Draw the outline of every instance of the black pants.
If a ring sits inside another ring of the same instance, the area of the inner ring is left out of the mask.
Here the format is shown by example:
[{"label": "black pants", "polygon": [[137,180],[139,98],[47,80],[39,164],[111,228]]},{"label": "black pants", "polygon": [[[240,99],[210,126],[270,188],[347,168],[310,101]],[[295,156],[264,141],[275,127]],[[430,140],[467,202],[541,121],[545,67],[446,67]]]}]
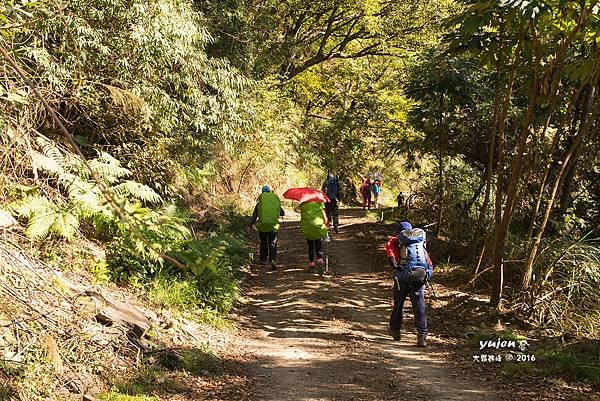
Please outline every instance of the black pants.
[{"label": "black pants", "polygon": [[313,240],[307,239],[308,249],[308,253],[309,261],[311,262],[315,261],[315,254],[317,259],[322,259],[323,257],[323,249],[322,251],[323,240],[321,239]]},{"label": "black pants", "polygon": [[267,259],[270,261],[276,260],[277,254],[277,231],[270,232],[259,232],[260,244],[260,261],[267,261]]},{"label": "black pants", "polygon": [[325,203],[325,209],[327,217],[333,224],[333,228],[338,228],[339,224],[339,208],[337,199],[333,199],[329,202]]}]

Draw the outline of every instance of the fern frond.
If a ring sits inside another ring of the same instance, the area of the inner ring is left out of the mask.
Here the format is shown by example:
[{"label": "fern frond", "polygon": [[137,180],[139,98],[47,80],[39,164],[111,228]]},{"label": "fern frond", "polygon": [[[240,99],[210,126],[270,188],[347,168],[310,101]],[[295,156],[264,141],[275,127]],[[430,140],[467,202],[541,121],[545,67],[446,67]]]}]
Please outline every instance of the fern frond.
[{"label": "fern frond", "polygon": [[40,136],[36,140],[42,149],[43,153],[52,160],[59,165],[62,166],[65,160],[65,159],[62,153],[56,145],[50,141]]},{"label": "fern frond", "polygon": [[56,211],[48,210],[43,213],[36,214],[32,216],[28,223],[25,233],[29,238],[34,239],[41,239],[45,237],[49,234],[51,227],[53,226],[58,214]]},{"label": "fern frond", "polygon": [[50,200],[44,197],[38,196],[30,196],[10,206],[19,216],[31,219],[35,214],[39,214],[45,211],[53,209],[54,205]]},{"label": "fern frond", "polygon": [[56,161],[56,160],[36,151],[31,151],[31,158],[35,169],[36,168],[40,168],[46,171],[59,175],[63,173],[63,169],[60,163]]},{"label": "fern frond", "polygon": [[77,231],[79,225],[79,221],[77,217],[69,211],[65,211],[57,214],[51,227],[50,228],[51,231],[60,236],[64,237],[68,239],[72,238]]},{"label": "fern frond", "polygon": [[126,168],[122,167],[119,162],[107,153],[103,152],[99,158],[94,159],[90,161],[90,167],[96,171],[106,182],[112,184],[118,182],[120,178],[131,176],[131,171]]},{"label": "fern frond", "polygon": [[141,184],[135,181],[127,180],[111,188],[115,193],[121,196],[125,197],[130,196],[138,199],[142,201],[155,204],[163,202],[162,198],[151,188],[143,184]]}]

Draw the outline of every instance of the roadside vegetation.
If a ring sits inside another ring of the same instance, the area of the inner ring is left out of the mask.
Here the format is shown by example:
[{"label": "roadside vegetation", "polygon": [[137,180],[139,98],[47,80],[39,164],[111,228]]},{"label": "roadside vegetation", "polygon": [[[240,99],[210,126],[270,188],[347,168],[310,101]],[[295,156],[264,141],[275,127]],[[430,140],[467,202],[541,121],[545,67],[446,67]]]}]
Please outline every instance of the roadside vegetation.
[{"label": "roadside vegetation", "polygon": [[[142,350],[159,348],[160,333],[152,346],[127,344],[115,337],[111,354],[96,357],[88,370],[83,362],[102,340],[84,337],[86,321],[97,317],[90,300],[80,301],[85,286],[117,296],[124,290],[157,313],[157,321],[168,315],[183,325],[201,322],[225,329],[254,253],[244,226],[261,186],[268,183],[278,194],[292,186],[320,186],[328,171],[341,176],[347,204],[356,204],[360,182],[373,171],[384,175],[383,203],[392,207],[399,189],[408,194],[405,208],[373,210],[368,215],[373,221],[392,222],[405,217],[426,226],[437,247],[437,260],[451,265],[463,289],[487,295],[494,313],[519,315],[524,330],[543,339],[544,365],[530,368],[598,385],[600,322],[600,69],[600,6],[594,1],[452,1],[396,2],[363,0],[223,2],[179,1],[72,0],[6,1],[0,7],[0,349],[0,399],[43,399],[58,391],[83,392],[85,387],[64,372],[82,374],[108,389],[103,400],[152,400],[151,391],[127,394],[127,385],[109,382],[111,368],[100,360],[112,357],[122,360],[129,378],[140,369]],[[212,372],[203,357],[178,353],[164,357],[183,358],[186,372]],[[159,357],[143,369],[160,364]],[[74,324],[73,335],[64,326]]]}]

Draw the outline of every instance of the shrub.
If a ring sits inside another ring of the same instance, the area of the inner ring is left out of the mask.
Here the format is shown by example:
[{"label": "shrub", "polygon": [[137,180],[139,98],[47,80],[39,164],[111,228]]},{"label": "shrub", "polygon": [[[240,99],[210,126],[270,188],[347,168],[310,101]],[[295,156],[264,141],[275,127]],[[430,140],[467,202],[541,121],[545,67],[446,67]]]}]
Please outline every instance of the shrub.
[{"label": "shrub", "polygon": [[583,239],[577,240],[563,238],[547,242],[535,261],[534,270],[534,283],[530,291],[520,295],[521,309],[539,323],[556,327],[563,331],[574,332],[596,338],[600,337],[600,286],[600,243],[596,240]]}]

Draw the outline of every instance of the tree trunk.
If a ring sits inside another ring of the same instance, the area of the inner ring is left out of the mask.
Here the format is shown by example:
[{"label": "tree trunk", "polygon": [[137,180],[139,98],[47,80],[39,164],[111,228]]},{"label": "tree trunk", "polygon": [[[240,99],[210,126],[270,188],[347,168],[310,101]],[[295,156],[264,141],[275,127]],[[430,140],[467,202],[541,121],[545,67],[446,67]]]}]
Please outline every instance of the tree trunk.
[{"label": "tree trunk", "polygon": [[[496,255],[496,244],[500,241],[504,242],[505,238],[501,238],[499,234],[501,232],[502,208],[504,188],[504,174],[505,152],[504,153],[506,121],[508,110],[512,96],[512,91],[516,77],[517,69],[520,60],[524,31],[520,30],[518,42],[515,50],[514,61],[501,115],[499,116],[498,137],[498,162],[496,180],[496,185],[494,221],[494,241],[493,245],[494,253],[493,259],[494,261],[493,284],[491,298],[491,303],[494,307],[498,307],[502,296],[503,286],[503,267],[501,263],[503,254]],[[500,263],[496,263],[499,257]]]},{"label": "tree trunk", "polygon": [[[574,162],[573,156],[579,154],[579,149],[583,141],[591,130],[593,125],[596,121],[600,112],[600,101],[594,107],[594,111],[591,116],[585,115],[579,127],[579,131],[573,140],[563,159],[553,185],[543,218],[540,224],[536,238],[531,247],[526,264],[522,279],[522,288],[527,289],[531,284],[533,265],[550,215],[553,208],[555,199],[561,183],[563,182],[563,177],[566,170],[567,166]],[[594,97],[594,90],[590,90],[589,96]]]},{"label": "tree trunk", "polygon": [[559,201],[558,220],[562,220],[566,214],[568,209],[572,206],[573,201],[572,194],[573,183],[577,169],[577,163],[580,155],[573,155],[573,162],[566,170],[564,176],[560,199]]},{"label": "tree trunk", "polygon": [[[475,244],[478,239],[477,233],[481,232],[489,203],[491,194],[491,188],[494,166],[496,139],[500,116],[500,107],[501,101],[500,81],[501,59],[499,56],[496,63],[495,96],[494,94],[494,108],[492,126],[488,136],[487,163],[484,180],[485,184],[485,191],[484,198],[479,213],[478,219],[475,226],[475,234],[470,245],[470,249],[475,249]],[[504,47],[505,24],[503,20],[500,30],[500,47],[499,54],[501,54]],[[476,270],[478,270],[482,257],[481,255]],[[483,249],[486,248],[484,243]]]},{"label": "tree trunk", "polygon": [[536,201],[536,205],[532,210],[530,218],[530,222],[527,234],[525,243],[528,244],[531,240],[535,226],[536,221],[544,191],[552,160],[551,161],[552,155],[557,144],[560,136],[561,129],[559,128],[555,133],[553,137],[552,143],[549,152],[550,160],[546,160],[543,173],[539,184],[539,188],[537,192]]},{"label": "tree trunk", "polygon": [[[444,197],[445,193],[444,186],[444,164],[445,142],[445,134],[444,139],[440,138],[438,145],[438,189],[439,193],[438,206],[437,233],[436,235],[439,239],[442,229]],[[439,113],[439,120],[438,135],[443,136],[443,123],[444,101],[443,94],[440,94],[439,105],[440,108]]]}]

